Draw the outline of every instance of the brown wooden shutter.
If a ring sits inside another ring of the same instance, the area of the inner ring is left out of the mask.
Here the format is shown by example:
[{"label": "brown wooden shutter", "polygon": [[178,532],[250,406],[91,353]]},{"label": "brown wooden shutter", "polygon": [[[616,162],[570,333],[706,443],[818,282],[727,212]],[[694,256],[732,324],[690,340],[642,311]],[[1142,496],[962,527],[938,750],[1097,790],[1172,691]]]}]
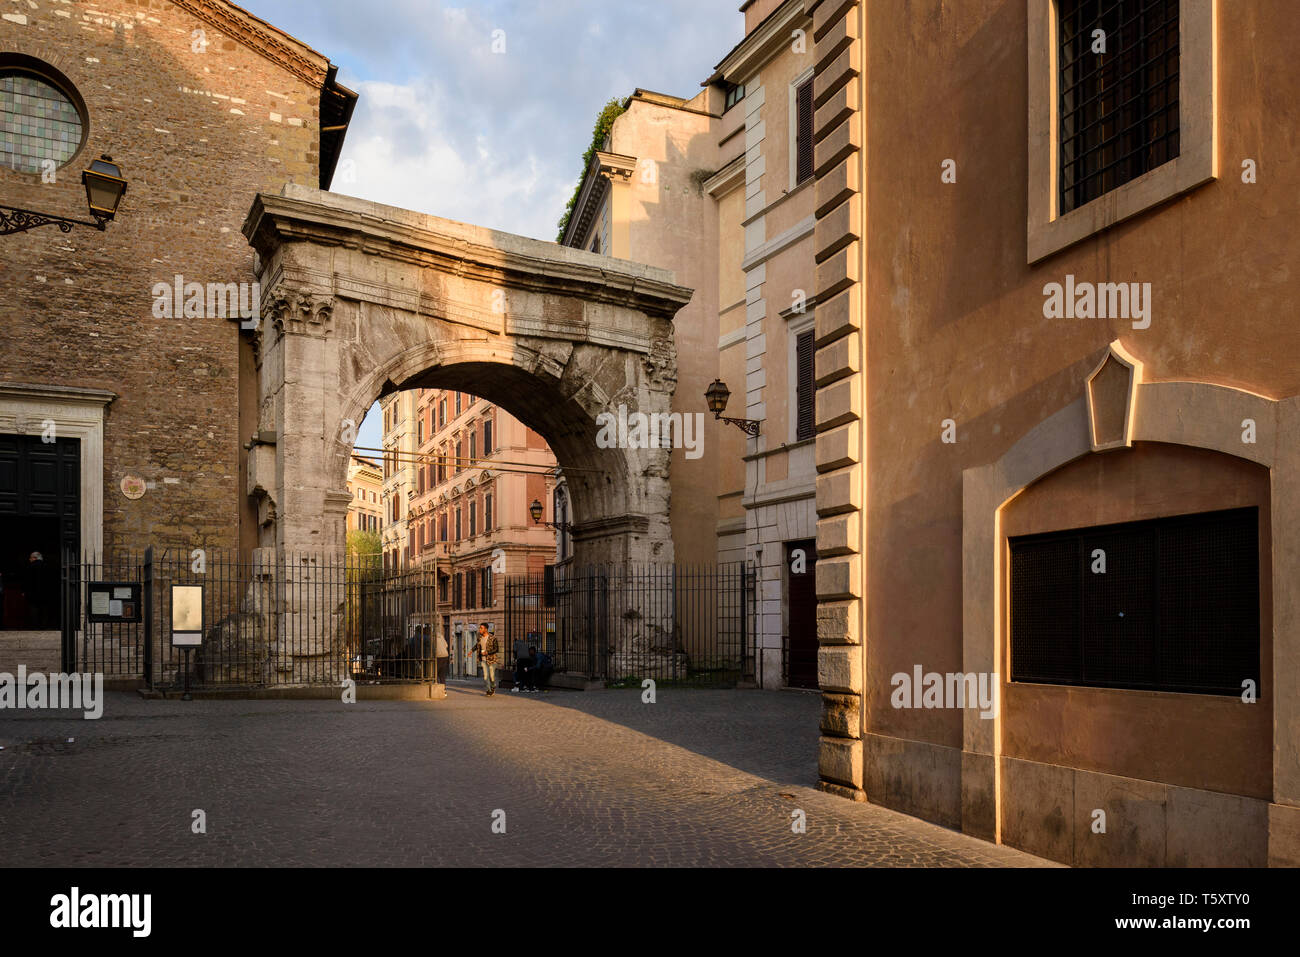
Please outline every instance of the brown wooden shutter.
[{"label": "brown wooden shutter", "polygon": [[810,79],[796,89],[796,185],[813,176],[813,83]]},{"label": "brown wooden shutter", "polygon": [[796,440],[811,439],[815,433],[814,333],[811,329],[798,335],[796,339],[796,364],[797,368],[796,399],[797,418],[796,423]]}]

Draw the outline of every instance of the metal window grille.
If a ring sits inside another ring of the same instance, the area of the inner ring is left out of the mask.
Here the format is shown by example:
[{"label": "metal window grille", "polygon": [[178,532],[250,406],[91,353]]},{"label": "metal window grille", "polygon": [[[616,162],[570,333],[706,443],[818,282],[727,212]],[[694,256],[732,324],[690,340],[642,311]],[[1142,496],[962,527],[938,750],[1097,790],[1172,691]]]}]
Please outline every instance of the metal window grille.
[{"label": "metal window grille", "polygon": [[1179,0],[1058,0],[1059,21],[1060,213],[1069,212],[1179,156]]},{"label": "metal window grille", "polygon": [[1011,640],[1011,681],[1231,695],[1241,695],[1245,680],[1260,681],[1260,619],[1258,509],[1254,507],[1012,538],[1010,542]]}]

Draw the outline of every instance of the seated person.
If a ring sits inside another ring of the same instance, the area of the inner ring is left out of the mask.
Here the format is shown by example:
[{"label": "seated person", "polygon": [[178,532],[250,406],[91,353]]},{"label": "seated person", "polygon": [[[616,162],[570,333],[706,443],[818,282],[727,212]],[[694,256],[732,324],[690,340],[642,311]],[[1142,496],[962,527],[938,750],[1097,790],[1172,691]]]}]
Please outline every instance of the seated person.
[{"label": "seated person", "polygon": [[535,647],[530,646],[525,654],[519,654],[523,649],[518,647],[521,643],[517,642],[514,680],[514,684],[511,690],[515,693],[521,690],[526,691],[533,690],[530,675],[535,665]]},{"label": "seated person", "polygon": [[534,691],[540,691],[545,685],[554,671],[554,666],[551,657],[543,652],[538,652],[535,647],[530,649],[534,659],[534,664],[528,673],[529,687]]}]

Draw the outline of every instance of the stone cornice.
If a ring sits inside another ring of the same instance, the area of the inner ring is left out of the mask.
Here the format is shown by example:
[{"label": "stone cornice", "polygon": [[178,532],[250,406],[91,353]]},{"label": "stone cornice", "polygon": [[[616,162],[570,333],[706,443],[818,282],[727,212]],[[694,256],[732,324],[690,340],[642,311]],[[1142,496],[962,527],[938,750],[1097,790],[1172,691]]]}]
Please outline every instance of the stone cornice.
[{"label": "stone cornice", "polygon": [[555,294],[568,294],[588,300],[624,305],[669,321],[691,298],[693,290],[675,284],[672,272],[628,261],[612,259],[576,249],[291,184],[279,195],[258,193],[242,228],[245,236],[265,260],[280,242],[309,241],[327,245],[345,245],[393,260],[438,269],[451,274],[506,287]]},{"label": "stone cornice", "polygon": [[174,5],[200,20],[212,26],[318,89],[323,85],[328,73],[328,58],[300,41],[234,4],[218,0],[170,0]]},{"label": "stone cornice", "polygon": [[33,401],[70,403],[80,405],[95,405],[106,406],[119,397],[113,391],[91,388],[54,385],[5,382],[0,382],[0,398]]},{"label": "stone cornice", "polygon": [[[730,83],[737,83],[746,80],[775,54],[791,42],[791,35],[794,25],[809,18],[805,12],[805,0],[788,0],[783,6],[774,11],[752,32],[741,41],[717,66],[706,84],[723,80]],[[811,44],[812,36],[807,40]]]},{"label": "stone cornice", "polygon": [[745,182],[746,155],[743,152],[703,182],[705,191],[715,198],[719,198]]},{"label": "stone cornice", "polygon": [[585,237],[601,203],[609,193],[611,184],[617,179],[628,183],[633,173],[637,162],[636,157],[597,150],[594,154],[583,179],[569,224],[561,241],[563,245],[576,247],[581,244],[570,241]]}]

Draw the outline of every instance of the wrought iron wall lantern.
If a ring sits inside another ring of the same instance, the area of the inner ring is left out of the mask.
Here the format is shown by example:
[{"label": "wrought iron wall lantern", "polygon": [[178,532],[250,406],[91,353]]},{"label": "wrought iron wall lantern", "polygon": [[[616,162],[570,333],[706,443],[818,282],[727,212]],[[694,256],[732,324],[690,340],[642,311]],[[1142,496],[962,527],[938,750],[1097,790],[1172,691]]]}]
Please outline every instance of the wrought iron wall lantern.
[{"label": "wrought iron wall lantern", "polygon": [[91,226],[101,231],[106,230],[106,224],[114,218],[128,184],[123,177],[120,167],[112,162],[111,157],[105,154],[82,172],[82,183],[86,190],[88,206],[93,221],[71,219],[22,208],[0,205],[0,235],[17,233],[45,225],[57,225],[61,232],[68,233],[76,225]]},{"label": "wrought iron wall lantern", "polygon": [[545,522],[541,521],[543,510],[542,503],[535,498],[528,509],[535,524],[544,525],[548,526],[562,532],[570,532],[572,528],[572,524],[567,522]]},{"label": "wrought iron wall lantern", "polygon": [[706,390],[705,395],[709,410],[713,413],[716,419],[736,426],[750,436],[755,437],[759,435],[760,420],[727,417],[722,415],[727,405],[731,393],[724,382],[719,379],[715,379]]}]

